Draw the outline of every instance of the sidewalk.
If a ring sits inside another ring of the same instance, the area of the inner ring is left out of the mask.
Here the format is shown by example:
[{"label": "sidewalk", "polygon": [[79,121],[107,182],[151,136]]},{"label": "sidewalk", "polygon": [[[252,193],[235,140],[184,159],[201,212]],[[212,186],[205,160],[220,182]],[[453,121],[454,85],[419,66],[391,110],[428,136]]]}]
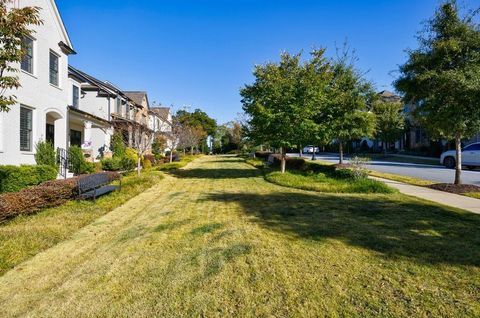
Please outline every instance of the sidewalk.
[{"label": "sidewalk", "polygon": [[396,181],[389,180],[375,177],[370,177],[376,180],[381,181],[394,188],[398,189],[401,193],[430,201],[442,204],[448,206],[465,210],[473,213],[480,214],[480,200],[478,199],[468,197],[423,187],[410,185]]}]

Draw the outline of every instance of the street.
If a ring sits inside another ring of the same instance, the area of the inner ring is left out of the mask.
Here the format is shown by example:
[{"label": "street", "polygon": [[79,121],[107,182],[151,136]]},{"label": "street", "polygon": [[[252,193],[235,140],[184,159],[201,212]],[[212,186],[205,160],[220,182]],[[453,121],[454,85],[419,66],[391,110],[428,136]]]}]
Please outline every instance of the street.
[{"label": "street", "polygon": [[[370,161],[369,166],[368,164],[369,169],[381,172],[407,176],[442,183],[453,183],[455,171],[441,166],[430,165],[381,161],[376,160],[374,161]],[[466,184],[471,184],[480,185],[480,170],[473,171],[463,170],[462,173],[462,181]],[[338,163],[339,158],[338,155],[334,155],[321,153],[315,157],[319,160]],[[303,157],[307,159],[312,159],[312,154],[304,154]],[[300,155],[292,153],[287,156],[293,157],[297,157]],[[348,159],[348,155],[344,157]]]}]

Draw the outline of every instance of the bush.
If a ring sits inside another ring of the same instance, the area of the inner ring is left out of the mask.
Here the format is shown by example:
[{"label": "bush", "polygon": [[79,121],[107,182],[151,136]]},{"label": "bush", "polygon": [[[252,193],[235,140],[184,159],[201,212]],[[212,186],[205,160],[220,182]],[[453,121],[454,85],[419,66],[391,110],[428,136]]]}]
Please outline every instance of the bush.
[{"label": "bush", "polygon": [[265,160],[268,159],[269,156],[273,154],[272,152],[261,151],[257,151],[256,153],[255,151],[255,157],[265,159]]},{"label": "bush", "polygon": [[69,149],[69,163],[71,172],[72,172],[76,175],[87,174],[95,172],[95,164],[90,162],[87,162],[81,148],[77,146],[71,146]]},{"label": "bush", "polygon": [[156,164],[156,157],[154,155],[150,154],[145,154],[143,157],[144,160],[149,160],[153,166],[154,165]]},{"label": "bush", "polygon": [[[305,159],[301,158],[295,158],[287,157],[286,160],[286,169],[302,170],[305,169],[305,163],[306,163]],[[273,154],[269,156],[274,158],[273,159],[272,167],[276,167],[276,168],[280,167],[281,159],[281,155],[279,154]]]},{"label": "bush", "polygon": [[22,166],[0,166],[0,193],[9,192],[15,192],[29,186],[37,185],[43,182],[56,179],[57,175],[57,169],[54,167],[46,165],[24,165]]},{"label": "bush", "polygon": [[114,157],[112,158],[106,158],[102,160],[101,159],[102,168],[103,170],[108,171],[120,171],[122,168],[121,158]]},{"label": "bush", "polygon": [[[76,197],[78,193],[77,182],[80,177],[67,179],[48,181],[36,186],[29,187],[15,193],[6,193],[0,195],[0,222],[18,215],[22,215],[31,214],[47,208],[57,206],[66,202],[67,201]],[[120,178],[120,175],[116,173],[108,173],[109,181],[113,181]]]},{"label": "bush", "polygon": [[57,168],[56,156],[56,152],[52,143],[48,142],[44,141],[46,142],[38,142],[35,147],[36,148],[36,152],[34,156],[36,161],[37,165],[46,165],[51,166]]},{"label": "bush", "polygon": [[113,154],[113,156],[119,158],[123,158],[125,155],[125,149],[126,151],[124,140],[122,134],[117,132],[111,137],[111,147]]},{"label": "bush", "polygon": [[150,160],[146,159],[144,159],[142,165],[144,169],[148,169],[152,168],[152,164]]},{"label": "bush", "polygon": [[137,166],[137,161],[127,157],[124,157],[120,159],[120,162],[121,170],[129,171],[134,170]]}]

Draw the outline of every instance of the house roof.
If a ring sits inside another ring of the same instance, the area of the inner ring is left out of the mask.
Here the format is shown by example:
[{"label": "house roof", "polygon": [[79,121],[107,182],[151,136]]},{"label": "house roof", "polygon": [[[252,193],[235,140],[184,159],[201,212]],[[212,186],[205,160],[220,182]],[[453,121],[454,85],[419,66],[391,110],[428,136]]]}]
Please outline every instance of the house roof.
[{"label": "house roof", "polygon": [[56,17],[58,21],[60,26],[61,32],[65,40],[65,42],[60,42],[59,44],[62,48],[66,50],[67,54],[76,54],[76,52],[74,51],[72,43],[67,30],[63,21],[62,17],[55,1],[56,0],[50,0],[50,2],[54,10],[55,17]]},{"label": "house roof", "polygon": [[381,100],[387,102],[396,102],[401,100],[401,97],[392,92],[388,91],[389,90],[385,90],[378,93],[378,94]]},{"label": "house roof", "polygon": [[147,102],[147,107],[150,108],[148,100],[148,96],[146,92],[144,91],[124,91],[124,92],[132,101],[138,105],[142,106],[143,104],[143,99],[145,98]]},{"label": "house roof", "polygon": [[163,120],[168,120],[168,117],[170,113],[170,108],[168,107],[154,107],[156,108],[151,108],[151,111],[155,113]]},{"label": "house roof", "polygon": [[137,107],[142,104],[138,104],[132,99],[124,92],[118,88],[108,82],[102,81],[84,72],[77,69],[70,65],[69,66],[69,75],[76,77],[96,87],[106,93],[115,96],[121,96],[129,101],[133,102]]}]

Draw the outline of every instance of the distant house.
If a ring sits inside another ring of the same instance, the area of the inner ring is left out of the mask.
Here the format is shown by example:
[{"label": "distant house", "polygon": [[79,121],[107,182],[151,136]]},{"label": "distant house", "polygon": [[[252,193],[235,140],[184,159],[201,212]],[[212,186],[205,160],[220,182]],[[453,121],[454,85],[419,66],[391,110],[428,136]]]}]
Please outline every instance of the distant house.
[{"label": "distant house", "polygon": [[68,59],[70,55],[75,54],[72,44],[64,25],[57,7],[53,0],[22,0],[20,6],[41,6],[40,17],[44,21],[43,25],[32,27],[35,32],[32,36],[24,38],[24,43],[27,53],[18,67],[21,71],[18,74],[22,88],[8,92],[16,95],[18,103],[12,106],[10,112],[0,112],[0,164],[34,164],[35,144],[43,140],[49,140],[58,148],[67,148],[69,143],[67,128],[69,124],[67,106],[71,100],[70,83],[68,76]]},{"label": "distant house", "polygon": [[160,134],[165,137],[167,143],[167,147],[166,151],[170,151],[172,149],[174,142],[172,134],[172,122],[173,116],[169,107],[154,107],[151,108],[153,128],[155,132]]}]

